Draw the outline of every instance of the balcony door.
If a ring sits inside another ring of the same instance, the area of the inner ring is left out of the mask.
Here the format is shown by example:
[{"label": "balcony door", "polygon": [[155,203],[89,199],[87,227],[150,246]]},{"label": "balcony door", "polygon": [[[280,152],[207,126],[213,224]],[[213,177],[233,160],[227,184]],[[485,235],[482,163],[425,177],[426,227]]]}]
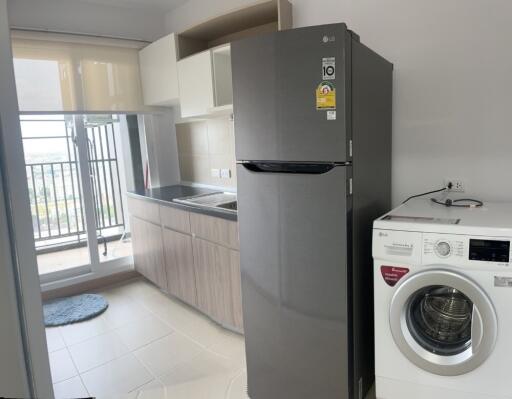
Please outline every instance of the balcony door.
[{"label": "balcony door", "polygon": [[123,156],[123,146],[120,129],[120,117],[113,115],[24,115],[20,117],[25,156],[26,171],[39,272],[42,284],[82,277],[86,275],[107,273],[109,268],[131,262],[132,253],[126,217],[125,194],[127,189],[126,172],[129,157]]}]

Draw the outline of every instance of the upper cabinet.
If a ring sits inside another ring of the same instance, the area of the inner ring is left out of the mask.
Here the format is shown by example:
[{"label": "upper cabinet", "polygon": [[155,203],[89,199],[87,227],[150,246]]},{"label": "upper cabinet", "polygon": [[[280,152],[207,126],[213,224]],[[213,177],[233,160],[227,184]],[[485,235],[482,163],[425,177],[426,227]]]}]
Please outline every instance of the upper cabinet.
[{"label": "upper cabinet", "polygon": [[180,103],[182,118],[202,118],[222,112],[232,112],[232,95],[230,42],[254,35],[292,28],[292,6],[288,0],[264,0],[232,11],[226,14],[215,16],[179,33],[169,35],[149,45],[140,52],[140,62],[144,99],[146,105],[171,106]]},{"label": "upper cabinet", "polygon": [[143,96],[145,105],[154,106],[171,106],[176,105],[179,101],[179,95],[177,71],[177,55],[176,34],[170,34],[148,45],[139,52],[139,59],[143,92]]},{"label": "upper cabinet", "polygon": [[232,108],[232,98],[233,100],[231,71],[230,44],[217,48],[204,51],[190,56],[178,61],[178,77],[180,92],[180,97],[181,115],[183,118],[203,116]]}]

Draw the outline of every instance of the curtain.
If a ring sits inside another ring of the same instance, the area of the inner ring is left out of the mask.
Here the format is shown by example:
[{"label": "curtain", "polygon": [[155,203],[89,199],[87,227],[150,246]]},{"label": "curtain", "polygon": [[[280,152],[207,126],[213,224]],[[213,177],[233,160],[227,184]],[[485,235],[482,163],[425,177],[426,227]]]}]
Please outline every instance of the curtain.
[{"label": "curtain", "polygon": [[113,112],[119,113],[128,112],[137,113],[147,109],[143,104],[141,83],[139,71],[138,52],[146,43],[117,39],[110,39],[62,34],[19,31],[12,31],[12,42],[16,83],[20,112],[94,112],[98,113]]}]

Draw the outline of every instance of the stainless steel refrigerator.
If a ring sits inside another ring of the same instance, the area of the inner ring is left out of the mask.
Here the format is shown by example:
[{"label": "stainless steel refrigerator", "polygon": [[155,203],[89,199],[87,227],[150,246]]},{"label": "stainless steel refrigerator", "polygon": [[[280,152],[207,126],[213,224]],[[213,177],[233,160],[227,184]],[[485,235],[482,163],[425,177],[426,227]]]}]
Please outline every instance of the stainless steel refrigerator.
[{"label": "stainless steel refrigerator", "polygon": [[248,377],[248,394],[253,399],[328,399],[363,398],[373,382],[373,352],[371,230],[372,220],[390,209],[392,64],[363,45],[357,36],[343,24],[331,24],[271,33],[234,42],[231,47],[233,81],[243,305]]}]

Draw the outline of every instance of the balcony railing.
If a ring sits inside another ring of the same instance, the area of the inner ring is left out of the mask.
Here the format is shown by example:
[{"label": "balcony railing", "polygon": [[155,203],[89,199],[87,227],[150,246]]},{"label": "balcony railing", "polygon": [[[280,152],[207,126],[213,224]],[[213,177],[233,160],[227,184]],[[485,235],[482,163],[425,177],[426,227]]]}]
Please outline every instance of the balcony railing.
[{"label": "balcony railing", "polygon": [[[36,246],[39,250],[50,247],[60,247],[64,245],[86,245],[86,224],[81,180],[77,158],[77,153],[72,133],[67,132],[65,137],[67,150],[68,160],[31,163],[26,163],[27,178]],[[116,140],[113,122],[100,125],[87,126],[88,146],[88,171],[90,176],[95,209],[97,237],[105,241],[107,236],[123,230],[125,225],[122,192]],[[45,137],[36,137],[40,140]]]}]

